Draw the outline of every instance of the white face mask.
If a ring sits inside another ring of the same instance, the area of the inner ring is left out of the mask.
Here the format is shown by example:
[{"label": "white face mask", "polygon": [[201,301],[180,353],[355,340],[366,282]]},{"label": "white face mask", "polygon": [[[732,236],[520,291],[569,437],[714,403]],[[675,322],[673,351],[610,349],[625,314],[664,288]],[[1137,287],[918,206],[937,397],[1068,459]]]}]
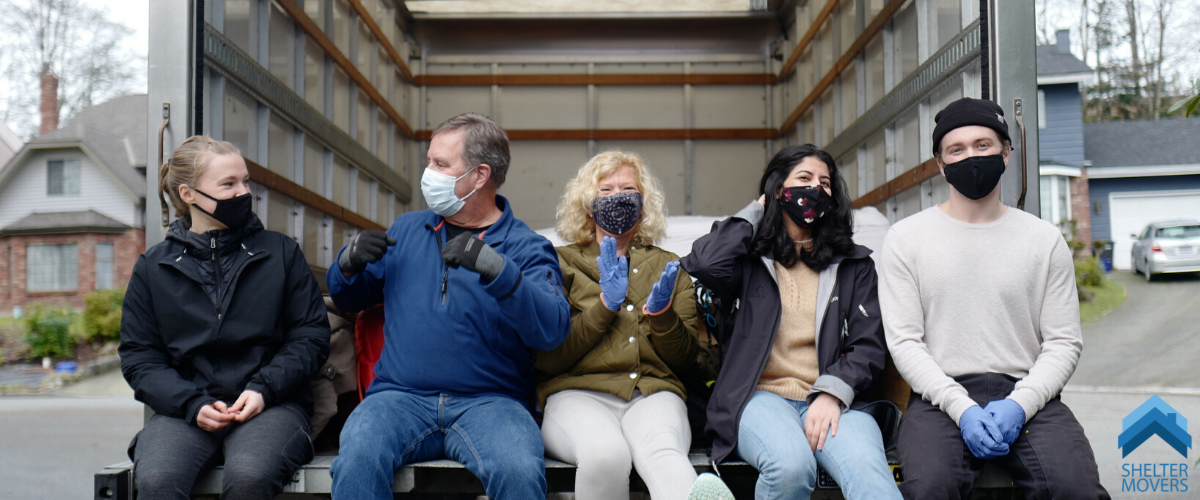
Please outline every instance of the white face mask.
[{"label": "white face mask", "polygon": [[430,168],[426,168],[422,176],[421,189],[424,197],[429,208],[442,217],[452,216],[461,210],[465,203],[465,200],[474,194],[477,190],[473,190],[461,199],[456,196],[455,187],[457,182],[475,170],[475,166],[461,176],[456,178],[436,171]]}]

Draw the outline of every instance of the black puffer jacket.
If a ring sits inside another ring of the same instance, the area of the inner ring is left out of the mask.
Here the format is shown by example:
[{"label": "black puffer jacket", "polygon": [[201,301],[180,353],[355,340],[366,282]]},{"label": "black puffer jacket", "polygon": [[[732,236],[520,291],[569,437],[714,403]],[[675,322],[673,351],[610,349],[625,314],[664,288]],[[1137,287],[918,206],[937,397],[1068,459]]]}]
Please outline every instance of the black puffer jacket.
[{"label": "black puffer jacket", "polygon": [[311,409],[310,378],[326,360],[329,352],[330,328],[319,286],[297,243],[282,234],[265,230],[256,216],[241,230],[192,233],[181,219],[171,225],[166,240],[148,249],[136,262],[124,300],[119,351],[123,375],[135,392],[135,397],[158,413],[194,422],[200,408],[219,399],[232,404],[246,388],[260,392],[268,406],[291,400]]},{"label": "black puffer jacket", "polygon": [[[771,258],[752,255],[749,251],[755,228],[748,220],[761,216],[761,207],[755,202],[736,216],[714,224],[712,231],[694,242],[692,252],[681,260],[681,267],[718,295],[726,305],[739,300],[739,307],[733,314],[733,328],[722,331],[719,341],[726,351],[707,409],[706,439],[712,440],[710,456],[715,464],[725,460],[736,448],[740,418],[766,364],[782,314],[781,299]],[[889,401],[870,401],[866,395],[884,370],[887,354],[877,295],[877,277],[869,249],[856,245],[851,255],[836,255],[829,268],[820,273],[818,289],[818,315],[823,309],[816,340],[820,375],[813,387],[814,391],[830,393],[839,399],[846,409],[858,409],[872,414],[880,425],[886,442],[891,441],[900,411]]]}]

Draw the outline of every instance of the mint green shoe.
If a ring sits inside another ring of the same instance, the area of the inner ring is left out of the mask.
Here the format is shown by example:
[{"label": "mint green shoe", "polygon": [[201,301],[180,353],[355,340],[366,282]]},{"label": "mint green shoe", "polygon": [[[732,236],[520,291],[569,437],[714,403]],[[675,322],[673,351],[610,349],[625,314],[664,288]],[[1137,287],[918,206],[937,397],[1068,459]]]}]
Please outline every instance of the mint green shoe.
[{"label": "mint green shoe", "polygon": [[711,473],[703,473],[698,476],[691,487],[686,500],[734,500],[734,495],[720,478]]}]

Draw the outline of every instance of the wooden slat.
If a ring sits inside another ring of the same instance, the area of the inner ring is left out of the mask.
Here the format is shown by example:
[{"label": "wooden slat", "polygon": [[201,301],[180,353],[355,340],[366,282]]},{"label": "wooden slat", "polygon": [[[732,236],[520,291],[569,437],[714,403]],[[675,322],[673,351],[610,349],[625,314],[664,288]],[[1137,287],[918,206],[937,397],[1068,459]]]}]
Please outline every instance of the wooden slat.
[{"label": "wooden slat", "polygon": [[898,194],[940,174],[940,170],[935,159],[931,158],[903,173],[881,186],[853,201],[853,208],[861,208],[876,205],[885,201],[889,198]]},{"label": "wooden slat", "polygon": [[780,72],[778,79],[781,81],[786,79],[790,74],[799,58],[818,33],[821,27],[831,14],[840,0],[828,0],[807,31],[788,58]]},{"label": "wooden slat", "polygon": [[803,101],[797,106],[784,123],[780,130],[780,135],[785,135],[790,132],[800,118],[813,104],[820,96],[854,60],[876,34],[880,32],[906,0],[890,0],[858,37],[851,46]]},{"label": "wooden slat", "polygon": [[688,84],[697,85],[772,85],[778,82],[774,74],[744,74],[604,74],[598,75],[576,74],[502,75],[422,75],[415,77],[415,84],[423,86],[483,86],[498,85],[521,86],[552,85],[680,85]]},{"label": "wooden slat", "polygon": [[[778,138],[778,131],[772,128],[749,128],[745,129],[602,129],[514,130],[505,130],[510,140],[518,141],[527,140],[683,140],[687,139],[704,140],[765,140]],[[421,130],[416,132],[415,139],[422,141],[430,140],[432,130]]]},{"label": "wooden slat", "polygon": [[300,6],[296,4],[294,0],[276,0],[285,11],[305,32],[307,36],[315,41],[337,65],[343,69],[349,76],[401,130],[404,136],[408,138],[413,138],[413,131],[403,118],[383,97],[374,87],[367,78],[362,75],[354,65],[307,15]]},{"label": "wooden slat", "polygon": [[335,203],[248,159],[245,160],[250,176],[253,181],[286,196],[353,226],[363,229],[373,229],[383,230],[387,228]]},{"label": "wooden slat", "polygon": [[366,9],[359,0],[349,0],[350,4],[364,21],[368,28],[384,47],[389,56],[399,68],[405,80],[409,83],[414,83],[414,78],[412,74],[404,61]]}]

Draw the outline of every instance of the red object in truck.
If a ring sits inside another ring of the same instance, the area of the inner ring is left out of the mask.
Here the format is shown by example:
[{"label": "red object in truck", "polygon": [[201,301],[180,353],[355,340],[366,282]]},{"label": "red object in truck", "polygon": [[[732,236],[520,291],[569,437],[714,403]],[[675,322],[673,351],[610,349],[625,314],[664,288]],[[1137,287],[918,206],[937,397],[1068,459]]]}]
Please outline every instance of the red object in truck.
[{"label": "red object in truck", "polygon": [[375,376],[374,366],[380,357],[384,344],[384,310],[382,304],[363,312],[359,315],[355,324],[355,347],[357,362],[357,372],[359,399],[361,401]]}]

